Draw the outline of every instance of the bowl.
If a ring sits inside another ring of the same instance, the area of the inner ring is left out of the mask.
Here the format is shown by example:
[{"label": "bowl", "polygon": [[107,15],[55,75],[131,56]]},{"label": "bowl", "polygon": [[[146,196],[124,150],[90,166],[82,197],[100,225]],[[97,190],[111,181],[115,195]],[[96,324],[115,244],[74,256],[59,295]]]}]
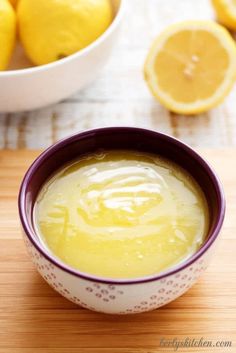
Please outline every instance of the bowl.
[{"label": "bowl", "polygon": [[[225,211],[225,201],[221,185],[215,173],[206,161],[189,147],[176,139],[161,133],[139,128],[125,127],[113,127],[92,130],[80,133],[58,142],[41,154],[31,166],[24,177],[19,194],[19,211],[25,243],[31,258],[42,277],[57,291],[71,301],[84,307],[93,310],[106,313],[119,314],[137,313],[158,308],[177,298],[189,289],[197,280],[207,267],[223,222]],[[203,245],[194,255],[175,267],[161,273],[146,277],[131,279],[113,279],[103,278],[83,273],[68,266],[51,253],[39,239],[32,220],[33,207],[39,190],[52,173],[65,164],[86,153],[90,153],[100,149],[122,149],[155,153],[172,160],[187,170],[196,180],[204,192],[209,208],[209,230]]]},{"label": "bowl", "polygon": [[[95,41],[87,47],[65,58],[46,65],[17,70],[3,71],[0,72],[0,85],[2,88],[0,98],[0,112],[14,112],[34,109],[46,106],[66,98],[87,85],[97,76],[107,61],[117,40],[117,36],[119,31],[124,12],[124,4],[125,0],[111,0],[114,8],[114,17],[113,21],[106,31]],[[18,47],[16,57],[20,56]],[[14,63],[13,67],[17,66]],[[19,58],[15,59],[20,61]]]}]

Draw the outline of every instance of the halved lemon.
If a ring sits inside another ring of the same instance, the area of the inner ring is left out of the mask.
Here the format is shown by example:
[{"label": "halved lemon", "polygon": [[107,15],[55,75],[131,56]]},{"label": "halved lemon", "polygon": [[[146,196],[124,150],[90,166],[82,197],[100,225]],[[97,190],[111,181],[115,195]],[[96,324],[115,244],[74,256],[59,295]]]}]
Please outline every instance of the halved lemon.
[{"label": "halved lemon", "polygon": [[206,111],[220,103],[229,92],[235,82],[236,74],[236,45],[228,32],[221,26],[211,21],[188,21],[172,25],[162,32],[154,42],[146,59],[144,70],[145,78],[154,96],[165,106],[174,112],[186,114],[194,114]]},{"label": "halved lemon", "polygon": [[236,1],[234,0],[212,0],[212,3],[214,7],[217,14],[217,16],[220,22],[227,27],[232,29],[235,30],[236,28]]}]

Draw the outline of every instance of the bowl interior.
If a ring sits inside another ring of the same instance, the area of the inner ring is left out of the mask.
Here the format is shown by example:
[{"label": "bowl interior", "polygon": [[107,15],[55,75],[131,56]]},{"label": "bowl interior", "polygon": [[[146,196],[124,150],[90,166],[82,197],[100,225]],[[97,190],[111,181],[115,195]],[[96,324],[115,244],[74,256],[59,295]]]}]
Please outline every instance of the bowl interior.
[{"label": "bowl interior", "polygon": [[221,187],[216,176],[207,163],[195,152],[190,148],[179,141],[163,134],[148,130],[134,128],[119,127],[115,128],[107,128],[92,130],[75,135],[58,143],[47,150],[35,161],[28,171],[23,181],[19,197],[19,205],[21,218],[23,225],[34,239],[35,242],[39,243],[38,237],[34,230],[33,219],[33,207],[39,191],[41,187],[50,176],[54,172],[65,164],[84,154],[93,152],[99,149],[119,149],[136,150],[146,152],[155,153],[171,160],[178,164],[190,173],[198,183],[204,192],[209,208],[209,232],[205,242],[213,241],[217,234],[223,220],[224,214],[224,199]]}]

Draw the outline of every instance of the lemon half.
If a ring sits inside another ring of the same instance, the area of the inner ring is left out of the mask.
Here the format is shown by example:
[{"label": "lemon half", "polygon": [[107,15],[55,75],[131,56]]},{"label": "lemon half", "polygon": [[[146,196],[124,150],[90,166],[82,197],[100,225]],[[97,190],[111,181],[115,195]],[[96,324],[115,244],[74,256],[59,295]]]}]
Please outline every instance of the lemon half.
[{"label": "lemon half", "polygon": [[164,106],[173,111],[178,113],[189,114],[194,114],[206,111],[220,103],[225,97],[233,86],[236,75],[236,47],[234,42],[229,33],[221,26],[211,21],[187,21],[170,26],[157,37],[149,53],[145,63],[144,72],[146,80],[152,92]]}]

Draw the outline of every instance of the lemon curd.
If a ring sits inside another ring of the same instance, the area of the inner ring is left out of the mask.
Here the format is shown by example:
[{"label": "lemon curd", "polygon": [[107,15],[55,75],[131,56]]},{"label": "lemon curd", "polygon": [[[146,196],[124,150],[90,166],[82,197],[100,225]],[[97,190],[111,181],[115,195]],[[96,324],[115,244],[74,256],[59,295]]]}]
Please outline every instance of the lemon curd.
[{"label": "lemon curd", "polygon": [[199,186],[187,172],[175,164],[155,155],[130,151],[107,151],[87,155],[61,169],[43,186],[36,201],[34,213],[35,225],[42,241],[53,253],[65,263],[74,268],[86,273],[103,277],[114,278],[134,278],[156,274],[176,265],[190,257],[203,243],[208,227],[208,211],[205,198]]}]

